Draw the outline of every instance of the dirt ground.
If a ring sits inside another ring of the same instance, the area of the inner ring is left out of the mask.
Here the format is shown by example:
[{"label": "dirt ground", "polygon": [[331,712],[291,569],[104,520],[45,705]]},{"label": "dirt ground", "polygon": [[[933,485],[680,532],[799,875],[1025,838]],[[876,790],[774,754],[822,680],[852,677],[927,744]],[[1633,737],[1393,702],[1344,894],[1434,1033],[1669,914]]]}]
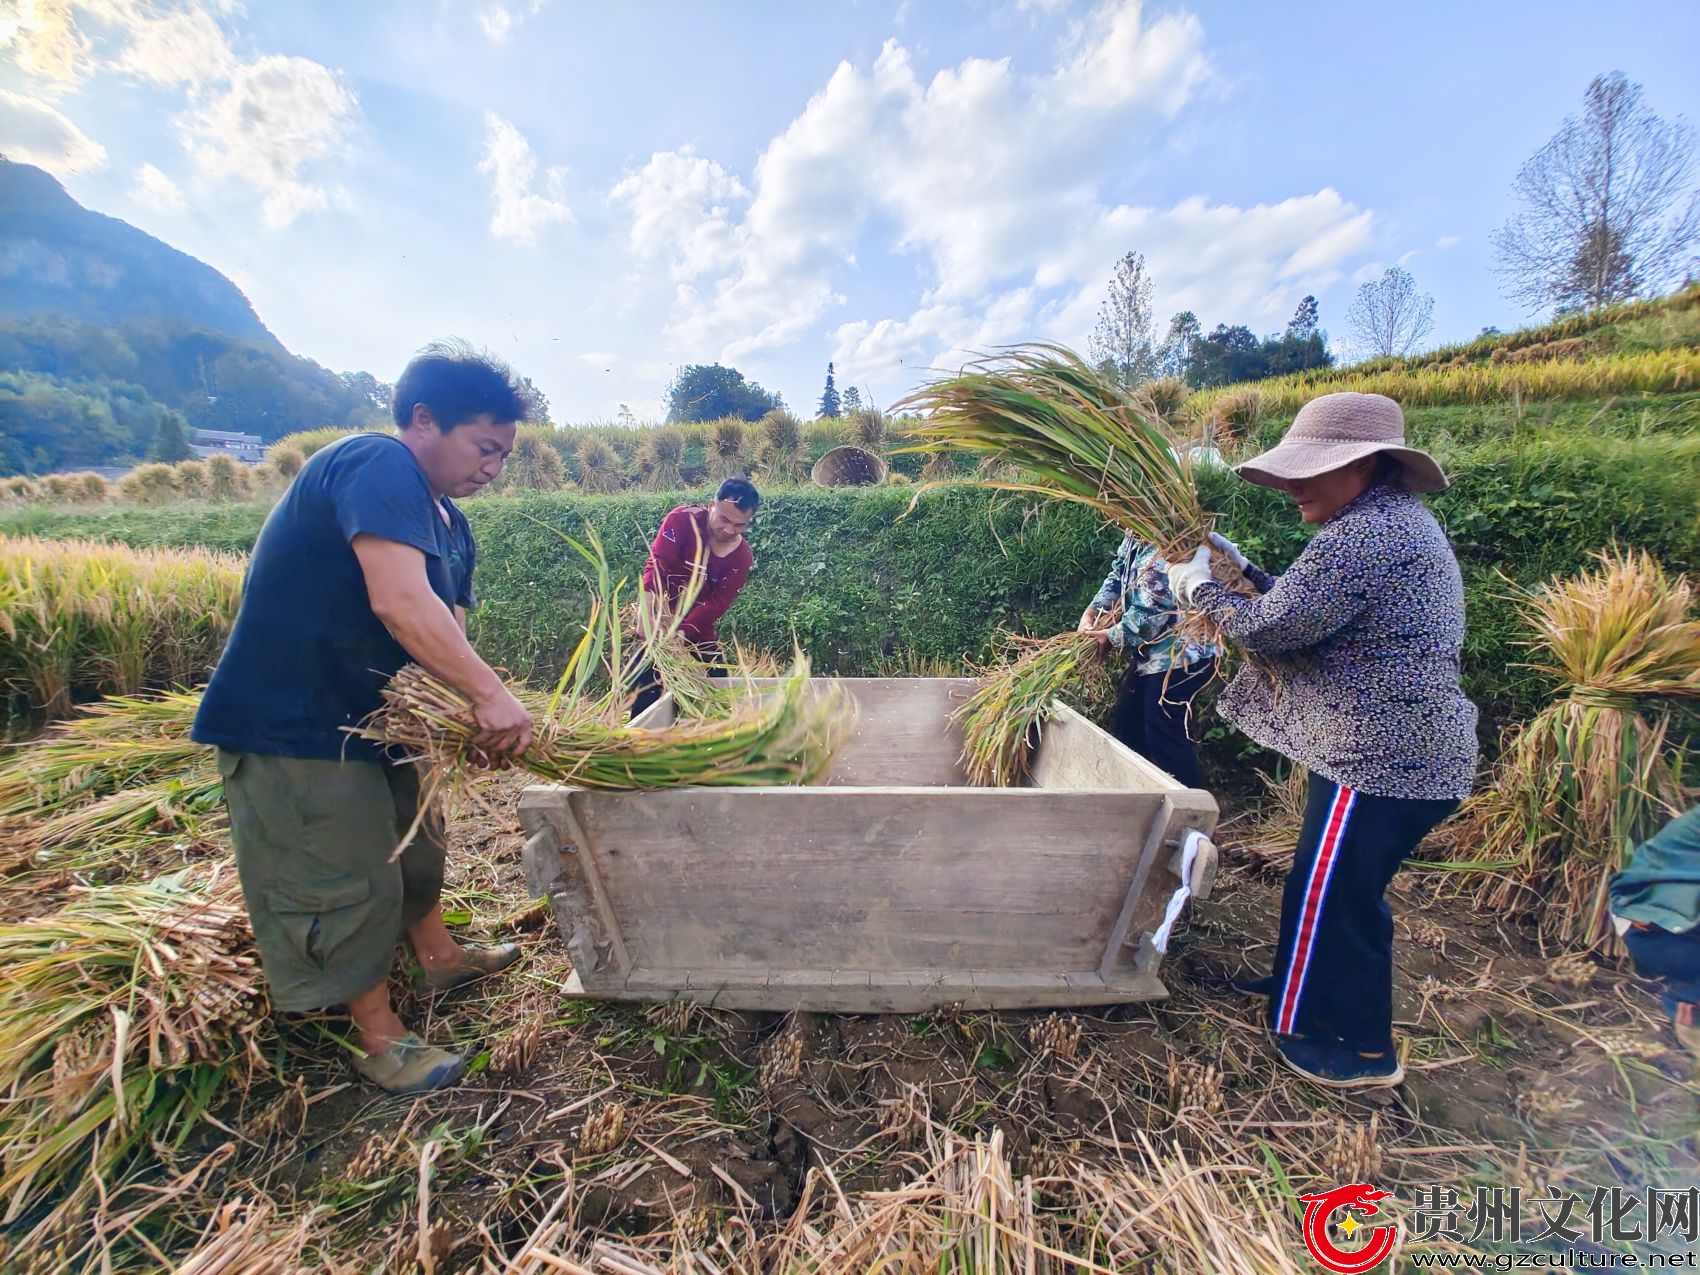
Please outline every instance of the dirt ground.
[{"label": "dirt ground", "polygon": [[516,779],[502,778],[456,822],[449,911],[469,937],[520,937],[526,958],[511,974],[429,1004],[397,980],[405,1016],[435,1042],[456,1041],[477,1059],[461,1089],[416,1100],[383,1097],[356,1084],[317,1024],[285,1030],[286,1070],[300,1079],[286,1093],[254,1093],[242,1117],[240,1150],[220,1171],[225,1191],[258,1192],[287,1205],[323,1204],[342,1252],[413,1254],[422,1148],[435,1141],[428,1190],[438,1270],[464,1270],[521,1246],[573,1175],[581,1223],[615,1236],[705,1232],[723,1212],[740,1208],[777,1223],[796,1209],[810,1167],[828,1164],[843,1191],[901,1187],[910,1149],[932,1124],[966,1135],[1000,1129],[1015,1172],[1042,1179],[1057,1156],[1109,1162],[1139,1134],[1185,1151],[1236,1151],[1304,1190],[1369,1179],[1389,1189],[1441,1182],[1467,1193],[1474,1185],[1694,1185],[1700,1088],[1642,983],[1590,961],[1543,959],[1524,936],[1441,891],[1438,875],[1408,869],[1395,884],[1397,943],[1396,1017],[1409,1079],[1399,1091],[1330,1094],[1280,1072],[1270,1058],[1255,1002],[1228,987],[1237,972],[1268,969],[1279,902],[1279,875],[1235,849],[1234,828],[1224,831],[1225,870],[1213,901],[1196,906],[1164,965],[1170,1000],[1092,1012],[861,1016],[744,1014],[675,1005],[617,1006],[566,999],[567,955],[552,922],[523,899]]}]

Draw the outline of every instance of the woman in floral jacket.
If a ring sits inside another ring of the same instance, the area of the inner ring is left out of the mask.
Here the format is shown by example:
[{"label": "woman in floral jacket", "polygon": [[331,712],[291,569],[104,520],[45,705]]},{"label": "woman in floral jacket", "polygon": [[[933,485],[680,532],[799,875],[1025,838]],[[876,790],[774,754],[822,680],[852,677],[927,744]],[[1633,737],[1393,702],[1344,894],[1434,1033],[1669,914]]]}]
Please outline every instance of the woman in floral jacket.
[{"label": "woman in floral jacket", "polygon": [[1118,550],[1106,580],[1080,619],[1077,631],[1096,635],[1102,653],[1113,649],[1129,656],[1111,718],[1111,734],[1182,783],[1195,789],[1204,785],[1189,727],[1192,698],[1210,681],[1222,648],[1213,644],[1187,641],[1176,629],[1177,607],[1169,582],[1166,563],[1154,547],[1126,534]]},{"label": "woman in floral jacket", "polygon": [[1252,598],[1229,592],[1211,578],[1211,546],[1169,571],[1178,602],[1206,613],[1227,636],[1253,657],[1218,701],[1224,715],[1247,735],[1305,767],[1309,773],[1306,815],[1286,885],[1273,975],[1243,985],[1270,997],[1269,1020],[1280,1056],[1289,1066],[1319,1083],[1339,1087],[1396,1085],[1404,1076],[1391,1037],[1392,923],[1384,889],[1421,839],[1469,795],[1477,763],[1476,710],[1459,687],[1465,620],[1461,573],[1444,533],[1417,493],[1444,490],[1448,481],[1433,458],[1406,445],[1399,404],[1380,395],[1336,392],[1306,403],[1279,445],[1236,468],[1242,478],[1286,491],[1317,534],[1285,573],[1276,578],[1251,565],[1231,541],[1212,535],[1212,545],[1239,565],[1259,592]]}]

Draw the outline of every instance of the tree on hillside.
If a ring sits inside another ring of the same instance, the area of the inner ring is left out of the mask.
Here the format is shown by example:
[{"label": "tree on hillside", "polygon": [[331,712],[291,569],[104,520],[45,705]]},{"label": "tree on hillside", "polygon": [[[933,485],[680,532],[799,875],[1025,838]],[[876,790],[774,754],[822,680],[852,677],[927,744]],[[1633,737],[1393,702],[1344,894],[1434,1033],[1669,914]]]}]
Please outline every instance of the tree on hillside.
[{"label": "tree on hillside", "polygon": [[1208,336],[1194,342],[1191,348],[1189,380],[1196,388],[1212,387],[1261,378],[1262,365],[1259,355],[1259,340],[1249,328],[1243,325],[1218,325]]},{"label": "tree on hillside", "polygon": [[1522,166],[1513,185],[1521,210],[1492,236],[1504,292],[1530,309],[1593,309],[1638,296],[1656,295],[1694,271],[1700,242],[1700,190],[1694,189],[1695,145],[1693,129],[1683,120],[1668,124],[1643,103],[1641,88],[1617,72],[1595,78],[1586,90],[1582,115],[1567,117],[1553,137]]},{"label": "tree on hillside", "polygon": [[701,422],[735,416],[747,420],[758,420],[768,412],[784,405],[782,397],[763,389],[759,384],[748,381],[736,369],[715,364],[711,365],[688,365],[680,371],[666,393],[669,406],[667,420],[671,423]]},{"label": "tree on hillside", "polygon": [[1153,378],[1156,373],[1156,350],[1152,327],[1151,302],[1152,284],[1146,272],[1142,254],[1130,251],[1117,263],[1095,326],[1088,340],[1088,349],[1094,363],[1112,366],[1119,383],[1130,388]]},{"label": "tree on hillside", "polygon": [[1194,344],[1203,339],[1202,327],[1195,313],[1188,310],[1176,313],[1170,320],[1167,333],[1157,351],[1156,360],[1158,375],[1188,378]]},{"label": "tree on hillside", "polygon": [[1380,356],[1405,355],[1410,353],[1433,328],[1433,296],[1418,291],[1413,277],[1401,267],[1387,268],[1380,280],[1364,283],[1346,314],[1346,323],[1353,343],[1361,349]]},{"label": "tree on hillside", "polygon": [[1319,332],[1319,308],[1315,295],[1306,295],[1300,302],[1286,328],[1285,335],[1300,341],[1307,340]]},{"label": "tree on hillside", "polygon": [[527,406],[526,421],[545,425],[552,420],[550,403],[545,394],[526,376],[519,376],[518,381],[522,400]]},{"label": "tree on hillside", "polygon": [[190,458],[192,454],[186,424],[183,417],[175,411],[166,413],[158,422],[148,454],[148,460],[172,464]]},{"label": "tree on hillside", "polygon": [[842,406],[840,396],[835,386],[834,365],[829,361],[826,374],[825,385],[818,407],[818,416],[824,418],[838,418],[842,413]]}]

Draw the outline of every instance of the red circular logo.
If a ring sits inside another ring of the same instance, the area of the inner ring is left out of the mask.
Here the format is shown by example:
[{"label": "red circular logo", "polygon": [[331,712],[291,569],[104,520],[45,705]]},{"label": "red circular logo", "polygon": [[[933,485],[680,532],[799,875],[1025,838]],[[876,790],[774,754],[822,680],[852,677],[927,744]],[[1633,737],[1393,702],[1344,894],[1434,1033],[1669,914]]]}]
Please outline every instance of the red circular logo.
[{"label": "red circular logo", "polygon": [[1396,1238],[1396,1224],[1379,1225],[1370,1230],[1367,1244],[1353,1251],[1342,1250],[1329,1235],[1329,1223],[1333,1214],[1342,1209],[1347,1210],[1347,1222],[1343,1224],[1350,1236],[1365,1226],[1353,1216],[1357,1212],[1371,1217],[1381,1212],[1375,1201],[1391,1198],[1392,1192],[1382,1191],[1366,1182],[1338,1187],[1326,1192],[1303,1195],[1298,1198],[1306,1205],[1302,1231],[1307,1250],[1323,1266],[1338,1275],[1361,1275],[1379,1265],[1389,1257]]}]

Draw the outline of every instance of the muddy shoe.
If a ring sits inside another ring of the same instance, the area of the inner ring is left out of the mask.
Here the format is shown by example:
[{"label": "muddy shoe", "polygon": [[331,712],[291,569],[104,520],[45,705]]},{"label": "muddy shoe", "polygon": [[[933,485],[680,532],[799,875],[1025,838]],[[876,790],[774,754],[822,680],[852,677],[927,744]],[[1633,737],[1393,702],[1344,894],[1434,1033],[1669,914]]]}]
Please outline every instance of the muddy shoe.
[{"label": "muddy shoe", "polygon": [[463,962],[450,969],[426,970],[418,981],[420,989],[428,992],[441,993],[463,987],[508,968],[519,960],[522,951],[518,945],[510,942],[488,947],[467,946],[462,948]]},{"label": "muddy shoe", "polygon": [[1404,1081],[1404,1071],[1395,1054],[1390,1052],[1376,1057],[1366,1057],[1354,1050],[1326,1045],[1297,1036],[1277,1036],[1275,1045],[1278,1056],[1292,1070],[1319,1085],[1337,1089],[1392,1087]]},{"label": "muddy shoe", "polygon": [[354,1069],[367,1080],[393,1094],[414,1094],[450,1087],[460,1080],[466,1068],[466,1060],[459,1055],[428,1045],[416,1035],[410,1033],[396,1041],[388,1050],[378,1054],[356,1054],[353,1060]]}]

